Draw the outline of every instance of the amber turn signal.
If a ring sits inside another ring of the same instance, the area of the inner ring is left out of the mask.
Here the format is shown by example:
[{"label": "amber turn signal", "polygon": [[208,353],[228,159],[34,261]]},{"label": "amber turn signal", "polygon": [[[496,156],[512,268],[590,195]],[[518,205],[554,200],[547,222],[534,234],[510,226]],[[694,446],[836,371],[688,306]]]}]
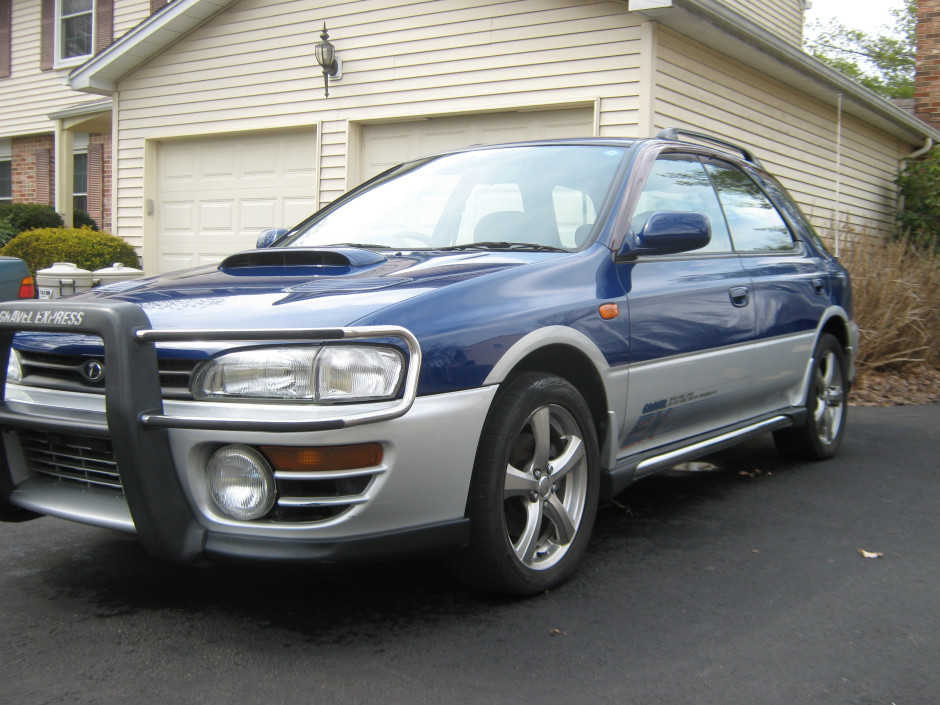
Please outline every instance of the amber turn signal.
[{"label": "amber turn signal", "polygon": [[603,319],[608,320],[616,318],[619,314],[619,306],[615,303],[608,303],[600,305],[599,310],[600,315]]},{"label": "amber turn signal", "polygon": [[278,471],[316,471],[347,470],[371,467],[381,464],[383,456],[382,445],[376,443],[351,445],[318,447],[298,447],[262,446],[262,450]]}]

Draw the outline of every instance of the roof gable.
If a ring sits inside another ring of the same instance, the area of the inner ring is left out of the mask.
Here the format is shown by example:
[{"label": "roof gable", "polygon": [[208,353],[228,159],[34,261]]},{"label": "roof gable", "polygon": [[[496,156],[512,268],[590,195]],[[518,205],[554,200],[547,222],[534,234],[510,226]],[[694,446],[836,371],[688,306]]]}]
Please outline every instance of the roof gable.
[{"label": "roof gable", "polygon": [[172,0],[159,11],[137,26],[96,56],[72,72],[69,77],[70,86],[75,90],[111,96],[119,79],[161,53],[173,43],[221,11],[234,4],[237,0]]},{"label": "roof gable", "polygon": [[[756,69],[833,107],[842,100],[844,110],[900,139],[915,143],[929,137],[940,141],[940,132],[850,79],[834,70],[735,11],[720,0],[623,0],[624,13],[632,11]],[[176,41],[227,8],[235,4],[236,0],[174,0],[69,75],[70,86],[76,90],[110,96],[115,91],[117,81],[160,54]]]}]

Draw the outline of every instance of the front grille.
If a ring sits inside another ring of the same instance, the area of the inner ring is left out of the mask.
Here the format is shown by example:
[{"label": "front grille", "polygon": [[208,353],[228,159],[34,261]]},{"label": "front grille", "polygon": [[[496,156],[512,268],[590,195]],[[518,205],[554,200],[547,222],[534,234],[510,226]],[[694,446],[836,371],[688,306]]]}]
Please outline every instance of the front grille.
[{"label": "front grille", "polygon": [[[22,384],[29,386],[77,391],[81,391],[104,394],[105,389],[104,378],[95,380],[89,373],[88,363],[95,362],[106,369],[105,357],[101,355],[69,355],[19,350],[18,354],[23,374]],[[163,396],[167,398],[187,399],[192,397],[189,386],[192,372],[199,360],[167,358],[158,360],[160,380]]]},{"label": "front grille", "polygon": [[17,434],[28,467],[32,472],[50,477],[60,482],[91,487],[102,487],[119,490],[123,489],[110,440],[106,439],[72,434],[48,432],[20,429]]}]

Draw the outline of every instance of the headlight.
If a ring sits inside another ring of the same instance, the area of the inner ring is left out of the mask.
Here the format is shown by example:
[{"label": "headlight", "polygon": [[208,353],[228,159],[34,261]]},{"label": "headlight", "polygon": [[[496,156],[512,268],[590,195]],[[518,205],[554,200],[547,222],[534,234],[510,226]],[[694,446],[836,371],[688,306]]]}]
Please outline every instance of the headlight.
[{"label": "headlight", "polygon": [[401,354],[391,349],[368,346],[331,346],[323,349],[317,360],[317,381],[318,399],[324,401],[337,401],[390,398],[397,390],[404,362]]},{"label": "headlight", "polygon": [[6,381],[9,383],[18,383],[22,382],[22,370],[20,365],[18,353],[14,350],[11,349],[10,352],[8,364]]},{"label": "headlight", "polygon": [[389,399],[397,394],[404,368],[404,356],[392,348],[361,345],[336,345],[321,347],[289,347],[259,348],[228,353],[203,363],[194,373],[191,389],[195,400],[269,399],[273,400],[325,402]]}]

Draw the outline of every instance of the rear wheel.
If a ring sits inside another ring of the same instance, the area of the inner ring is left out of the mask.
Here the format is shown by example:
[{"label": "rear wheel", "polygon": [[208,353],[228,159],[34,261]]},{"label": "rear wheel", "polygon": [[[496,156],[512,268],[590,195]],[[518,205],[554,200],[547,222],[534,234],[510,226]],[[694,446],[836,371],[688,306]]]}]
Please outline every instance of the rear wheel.
[{"label": "rear wheel", "polygon": [[814,355],[813,371],[807,403],[807,421],[803,426],[781,430],[774,433],[774,439],[778,449],[784,454],[795,459],[818,460],[832,458],[839,448],[846,424],[847,406],[846,364],[845,353],[839,341],[831,334],[823,334],[818,341]]},{"label": "rear wheel", "polygon": [[512,380],[500,391],[484,426],[473,473],[468,506],[471,529],[471,541],[458,560],[458,576],[477,587],[510,594],[533,594],[557,586],[571,575],[584,552],[596,515],[598,491],[598,458],[597,441],[589,408],[577,390],[562,378],[528,372]]}]

